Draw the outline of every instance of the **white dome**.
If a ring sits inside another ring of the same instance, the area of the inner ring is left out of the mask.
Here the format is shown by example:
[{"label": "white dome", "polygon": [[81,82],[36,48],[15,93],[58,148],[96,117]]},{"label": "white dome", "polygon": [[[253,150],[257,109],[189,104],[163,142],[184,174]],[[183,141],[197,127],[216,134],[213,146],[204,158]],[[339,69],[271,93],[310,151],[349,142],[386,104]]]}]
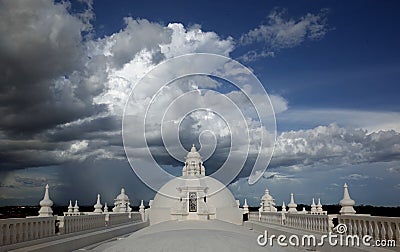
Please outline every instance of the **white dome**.
[{"label": "white dome", "polygon": [[185,167],[182,170],[182,176],[174,178],[161,187],[152,202],[150,207],[147,211],[149,215],[150,225],[170,220],[204,220],[217,219],[237,224],[241,224],[242,220],[242,212],[232,194],[226,186],[214,178],[205,176],[205,171],[200,154],[196,150],[194,144],[190,152],[187,154]]},{"label": "white dome", "polygon": [[196,186],[196,185],[208,187],[207,191],[206,202],[212,205],[217,208],[224,207],[237,207],[236,201],[229,189],[223,184],[217,180],[211,177],[206,177],[196,178],[183,176],[181,177],[177,177],[168,182],[159,190],[154,199],[152,203],[152,207],[172,207],[180,197],[177,187],[190,186]]},{"label": "white dome", "polygon": [[[198,194],[199,200],[198,202],[203,202],[208,206],[206,211],[209,215],[208,219],[216,219],[240,225],[242,224],[242,211],[238,206],[237,202],[228,188],[223,184],[217,180],[211,177],[182,176],[173,179],[167,183],[159,190],[151,204],[151,207],[147,211],[149,215],[150,225],[166,221],[172,220],[178,217],[173,213],[177,206],[182,206],[182,203],[187,205],[188,198],[187,190],[193,190],[200,189],[200,191],[204,189],[205,194]],[[186,212],[181,215],[183,219],[188,218],[189,212]],[[201,215],[200,204],[197,214]]]},{"label": "white dome", "polygon": [[122,187],[121,192],[117,197],[116,199],[118,200],[122,200],[127,201],[130,199],[128,197],[125,193],[125,189],[123,188]]}]

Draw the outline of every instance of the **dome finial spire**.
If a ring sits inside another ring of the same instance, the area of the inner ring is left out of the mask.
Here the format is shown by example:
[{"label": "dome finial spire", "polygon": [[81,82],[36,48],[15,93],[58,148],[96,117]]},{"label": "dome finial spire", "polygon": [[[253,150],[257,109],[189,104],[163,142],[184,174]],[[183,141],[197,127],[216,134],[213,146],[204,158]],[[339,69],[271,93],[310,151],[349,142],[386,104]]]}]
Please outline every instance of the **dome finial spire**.
[{"label": "dome finial spire", "polygon": [[53,201],[50,199],[49,194],[49,186],[50,185],[46,184],[45,189],[45,193],[43,198],[39,203],[41,207],[39,211],[39,217],[51,217],[53,212],[51,208],[52,204],[53,206]]},{"label": "dome finial spire", "polygon": [[353,207],[355,205],[355,201],[350,198],[350,193],[349,195],[347,183],[345,183],[343,187],[344,187],[344,193],[343,198],[340,202],[340,204],[342,207],[340,211],[340,214],[344,215],[348,215],[355,214],[356,212]]}]

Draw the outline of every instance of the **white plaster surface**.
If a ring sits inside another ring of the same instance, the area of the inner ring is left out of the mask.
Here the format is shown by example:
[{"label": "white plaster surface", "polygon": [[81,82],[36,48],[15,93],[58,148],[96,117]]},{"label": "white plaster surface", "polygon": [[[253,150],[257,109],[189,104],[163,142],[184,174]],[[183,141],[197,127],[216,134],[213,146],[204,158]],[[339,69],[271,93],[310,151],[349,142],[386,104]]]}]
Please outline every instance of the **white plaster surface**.
[{"label": "white plaster surface", "polygon": [[190,251],[188,252],[205,251],[255,251],[288,251],[287,249],[276,247],[271,248],[261,247],[257,244],[257,236],[260,234],[245,227],[217,220],[211,220],[209,221],[169,221],[150,226],[138,231],[127,237],[122,239],[102,244],[90,250],[95,251],[104,251],[108,252],[125,251],[175,251]]}]

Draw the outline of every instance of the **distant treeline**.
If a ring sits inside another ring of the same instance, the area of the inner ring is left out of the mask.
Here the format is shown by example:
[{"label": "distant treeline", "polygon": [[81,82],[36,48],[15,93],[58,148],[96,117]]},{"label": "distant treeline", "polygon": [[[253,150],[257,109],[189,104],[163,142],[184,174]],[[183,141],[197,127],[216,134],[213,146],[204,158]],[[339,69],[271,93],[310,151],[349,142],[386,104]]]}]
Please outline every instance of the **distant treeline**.
[{"label": "distant treeline", "polygon": [[[0,208],[0,219],[9,218],[24,218],[28,216],[37,216],[40,208],[39,206],[5,206]],[[360,205],[354,207],[354,208],[358,214],[370,214],[374,216],[400,217],[400,207],[386,207],[380,206]],[[340,210],[341,206],[339,205],[324,205],[323,208],[324,211],[328,211],[328,214],[338,214]],[[56,205],[52,207],[53,215],[63,215],[63,212],[67,212],[67,206],[60,206]],[[91,212],[94,210],[93,206],[79,206],[79,212]],[[308,212],[312,208],[308,205],[298,204],[297,209],[300,212],[304,206]],[[258,211],[258,207],[249,207],[250,211]],[[131,211],[137,211],[139,210],[138,206],[133,206]],[[281,206],[277,206],[278,211],[281,211]],[[109,211],[112,211],[112,207],[109,206]]]},{"label": "distant treeline", "polygon": [[[376,206],[364,205],[360,205],[358,206],[354,206],[355,211],[356,209],[357,214],[369,214],[373,216],[379,216],[396,217],[400,217],[400,207],[392,207]],[[328,214],[338,214],[342,206],[338,205],[323,205],[323,209],[324,211],[328,211]],[[297,209],[299,211],[300,211],[305,207],[307,211],[311,211],[311,207],[308,205],[298,204]],[[258,211],[258,207],[249,207],[250,211]],[[281,211],[281,206],[277,206],[278,211]]]},{"label": "distant treeline", "polygon": [[[40,206],[2,206],[4,207],[0,207],[0,219],[11,218],[24,218],[28,216],[37,216],[40,208]],[[67,212],[68,208],[68,206],[62,206],[54,205],[52,208],[53,212],[53,216],[54,215],[62,216],[64,212]],[[79,206],[79,211],[82,212],[90,212],[94,211],[94,207],[92,206]],[[137,211],[139,210],[139,206],[133,207],[131,205],[132,211]],[[109,211],[112,211],[112,207],[108,206]]]}]

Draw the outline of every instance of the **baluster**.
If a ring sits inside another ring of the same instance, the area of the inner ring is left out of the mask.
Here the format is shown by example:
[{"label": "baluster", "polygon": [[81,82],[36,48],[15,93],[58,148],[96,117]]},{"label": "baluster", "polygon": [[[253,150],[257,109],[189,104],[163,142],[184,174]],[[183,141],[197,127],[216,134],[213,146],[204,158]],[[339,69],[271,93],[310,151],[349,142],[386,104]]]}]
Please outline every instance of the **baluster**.
[{"label": "baluster", "polygon": [[358,234],[361,238],[363,234],[362,226],[362,222],[364,221],[360,220],[358,222]]},{"label": "baluster", "polygon": [[5,241],[4,243],[5,245],[10,244],[11,240],[10,242],[10,224],[6,224],[5,231],[6,231],[5,234]]},{"label": "baluster", "polygon": [[15,226],[14,224],[10,224],[10,242],[11,244],[15,243]]},{"label": "baluster", "polygon": [[368,234],[367,221],[365,221],[367,220],[363,221],[363,235],[367,235]]},{"label": "baluster", "polygon": [[318,223],[318,231],[322,232],[323,231],[322,218],[319,218],[317,219]]},{"label": "baluster", "polygon": [[5,232],[6,234],[5,229],[5,225],[7,225],[3,223],[0,228],[1,228],[0,231],[1,231],[0,234],[0,246],[6,245],[4,244],[5,242]]},{"label": "baluster", "polygon": [[368,224],[369,230],[369,235],[373,237],[374,240],[375,238],[375,234],[373,228],[373,222],[370,220]]},{"label": "baluster", "polygon": [[387,222],[388,228],[387,233],[388,235],[388,239],[392,240],[393,238],[393,233],[394,235],[392,228],[392,224],[391,222]]},{"label": "baluster", "polygon": [[44,225],[43,221],[41,221],[37,224],[39,224],[39,238],[42,238],[43,236],[43,230],[44,232],[43,227],[43,223]]},{"label": "baluster", "polygon": [[380,239],[380,236],[379,223],[378,221],[375,221],[375,232],[376,238],[374,239]]},{"label": "baluster", "polygon": [[20,242],[20,237],[19,239],[20,235],[20,229],[19,231],[20,226],[20,223],[16,223],[15,226],[15,240],[16,244],[18,242]]},{"label": "baluster", "polygon": [[387,234],[385,226],[385,222],[382,221],[381,223],[382,227],[381,233],[382,235],[382,239],[386,239],[387,238]]},{"label": "baluster", "polygon": [[352,235],[353,233],[353,231],[352,220],[348,220],[348,227],[347,225],[348,230],[347,228],[348,234]]}]

